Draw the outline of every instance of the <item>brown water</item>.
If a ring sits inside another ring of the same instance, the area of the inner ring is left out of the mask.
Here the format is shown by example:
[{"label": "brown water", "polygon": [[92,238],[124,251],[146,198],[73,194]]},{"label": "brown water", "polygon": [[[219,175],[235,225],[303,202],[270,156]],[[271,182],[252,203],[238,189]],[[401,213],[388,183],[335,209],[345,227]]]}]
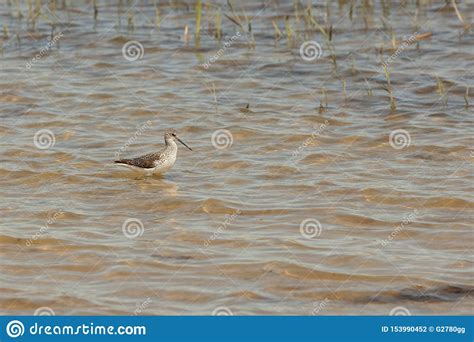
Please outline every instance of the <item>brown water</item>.
[{"label": "brown water", "polygon": [[[402,5],[358,2],[351,10],[350,0],[313,4],[312,15],[327,32],[332,24],[332,49],[320,31],[304,19],[305,4],[296,7],[292,1],[234,2],[234,14],[224,1],[220,2],[223,40],[214,38],[216,8],[203,6],[200,44],[195,43],[195,3],[171,1],[158,5],[160,25],[157,29],[153,1],[134,1],[120,8],[115,1],[99,1],[96,22],[90,2],[58,2],[56,8],[44,5],[33,27],[26,1],[20,1],[20,8],[1,1],[0,14],[3,33],[0,76],[1,156],[0,307],[3,314],[31,314],[39,308],[59,314],[210,314],[215,310],[239,315],[258,314],[385,314],[407,310],[412,314],[473,314],[473,106],[474,34],[443,1],[408,1]],[[174,168],[163,177],[137,177],[113,165],[115,157],[131,157],[159,149],[165,129],[174,127],[194,152],[181,148]],[[321,44],[322,57],[307,62],[299,54],[300,43],[313,40]],[[141,43],[145,52],[135,62],[125,59],[121,48],[132,39]],[[397,110],[391,110],[381,60],[390,57],[390,74]],[[473,21],[474,3],[466,1],[457,4],[466,24]],[[405,38],[432,32],[415,40],[397,52]],[[276,41],[273,20],[284,36]],[[292,31],[289,41],[285,30],[285,16]],[[222,14],[241,20],[243,29]],[[390,134],[405,130],[390,143]],[[189,25],[188,38],[184,38],[184,25]],[[250,34],[245,14],[252,21]],[[45,53],[49,38],[55,37]],[[215,54],[218,59],[205,66]]]}]

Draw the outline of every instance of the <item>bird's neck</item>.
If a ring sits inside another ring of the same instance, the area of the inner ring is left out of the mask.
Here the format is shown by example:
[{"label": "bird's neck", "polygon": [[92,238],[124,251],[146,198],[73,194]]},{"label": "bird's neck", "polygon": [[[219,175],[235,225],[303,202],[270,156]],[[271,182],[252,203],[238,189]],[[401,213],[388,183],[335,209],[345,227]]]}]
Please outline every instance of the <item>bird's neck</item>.
[{"label": "bird's neck", "polygon": [[176,149],[178,148],[176,142],[172,139],[168,139],[170,140],[165,140],[166,145],[169,149],[170,148],[174,150],[178,150]]}]

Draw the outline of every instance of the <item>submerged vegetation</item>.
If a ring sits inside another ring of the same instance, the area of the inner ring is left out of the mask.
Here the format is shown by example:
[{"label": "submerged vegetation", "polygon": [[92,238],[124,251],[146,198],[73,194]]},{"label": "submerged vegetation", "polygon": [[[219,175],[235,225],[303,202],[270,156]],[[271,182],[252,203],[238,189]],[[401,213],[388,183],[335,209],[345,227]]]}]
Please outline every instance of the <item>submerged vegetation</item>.
[{"label": "submerged vegetation", "polygon": [[[339,36],[345,34],[341,29],[340,21],[350,21],[350,25],[362,25],[361,36],[370,38],[371,30],[377,27],[382,34],[372,41],[368,40],[366,47],[360,46],[367,52],[375,44],[375,54],[381,66],[373,71],[365,67],[358,88],[370,98],[381,89],[388,94],[388,108],[393,114],[401,104],[397,102],[397,91],[392,80],[403,66],[404,55],[417,54],[423,41],[431,39],[432,32],[423,28],[429,28],[423,15],[433,5],[428,1],[402,1],[399,7],[390,1],[375,1],[337,0],[337,9],[328,1],[289,1],[279,4],[273,2],[261,3],[242,3],[234,0],[220,1],[199,0],[191,1],[144,1],[118,0],[112,1],[90,0],[77,2],[69,0],[5,0],[9,19],[3,22],[0,50],[1,55],[11,45],[21,45],[33,35],[38,36],[44,35],[45,27],[49,27],[49,37],[53,38],[58,30],[66,30],[69,24],[68,19],[77,15],[90,17],[93,31],[101,22],[115,17],[115,28],[117,32],[133,35],[143,28],[149,27],[151,36],[159,36],[164,22],[175,15],[184,15],[188,20],[182,27],[182,40],[188,44],[194,36],[194,44],[198,48],[202,45],[224,45],[224,38],[237,32],[242,33],[240,43],[233,48],[258,49],[260,43],[272,35],[275,49],[286,49],[297,57],[297,49],[304,41],[315,40],[323,47],[322,58],[312,63],[323,63],[327,61],[332,64],[334,77],[342,81],[340,92],[345,101],[350,101],[354,93],[354,84],[346,80],[362,72],[357,64],[365,64],[354,54],[342,54]],[[459,36],[470,33],[472,19],[467,11],[468,4],[453,0],[447,0],[437,8],[444,15],[457,17]],[[396,27],[392,21],[395,12],[406,13],[408,8],[412,13],[411,27]],[[322,95],[318,111],[330,107],[331,98],[335,96],[334,90],[322,87],[318,90]],[[438,75],[433,75],[436,80],[436,92],[447,103],[449,90]],[[469,106],[469,86],[465,86],[464,103]],[[376,78],[381,76],[386,80],[382,86]],[[347,64],[351,65],[350,74],[345,71]],[[376,11],[376,7],[381,8],[381,12]],[[148,15],[151,6],[153,13]]]}]

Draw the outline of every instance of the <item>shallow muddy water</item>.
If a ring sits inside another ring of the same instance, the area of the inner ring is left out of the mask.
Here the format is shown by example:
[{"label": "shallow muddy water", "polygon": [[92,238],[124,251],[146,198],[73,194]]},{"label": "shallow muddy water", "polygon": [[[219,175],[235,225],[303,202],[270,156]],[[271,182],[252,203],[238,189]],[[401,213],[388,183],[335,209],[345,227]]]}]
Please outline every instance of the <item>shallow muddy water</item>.
[{"label": "shallow muddy water", "polygon": [[[0,20],[3,31],[0,64],[0,132],[1,138],[0,197],[0,306],[3,314],[32,314],[37,310],[51,310],[56,314],[169,314],[300,315],[353,314],[473,314],[473,105],[474,36],[471,27],[474,4],[463,0],[457,5],[465,24],[445,1],[367,2],[313,2],[309,18],[306,1],[296,6],[292,1],[235,2],[233,10],[224,2],[203,2],[200,39],[196,40],[196,2],[133,1],[119,6],[117,1],[98,1],[96,20],[91,2],[69,1],[41,5],[34,24],[26,0],[17,5],[0,2]],[[193,152],[180,147],[176,164],[165,176],[138,177],[112,164],[115,159],[133,157],[159,149],[166,129],[174,127]],[[386,61],[390,75],[389,85],[381,63]],[[220,15],[222,38],[215,38]]]}]

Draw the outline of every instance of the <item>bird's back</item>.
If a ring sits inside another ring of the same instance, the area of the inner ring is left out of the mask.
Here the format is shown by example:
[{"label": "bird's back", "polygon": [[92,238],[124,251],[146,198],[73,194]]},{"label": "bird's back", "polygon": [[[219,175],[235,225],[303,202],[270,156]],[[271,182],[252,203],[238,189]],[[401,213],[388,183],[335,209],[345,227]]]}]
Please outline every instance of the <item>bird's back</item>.
[{"label": "bird's back", "polygon": [[177,148],[173,148],[172,146],[167,146],[157,152],[151,153],[138,157],[130,159],[124,159],[116,160],[115,163],[125,166],[144,169],[157,169],[157,171],[167,170],[173,166],[176,160]]}]

